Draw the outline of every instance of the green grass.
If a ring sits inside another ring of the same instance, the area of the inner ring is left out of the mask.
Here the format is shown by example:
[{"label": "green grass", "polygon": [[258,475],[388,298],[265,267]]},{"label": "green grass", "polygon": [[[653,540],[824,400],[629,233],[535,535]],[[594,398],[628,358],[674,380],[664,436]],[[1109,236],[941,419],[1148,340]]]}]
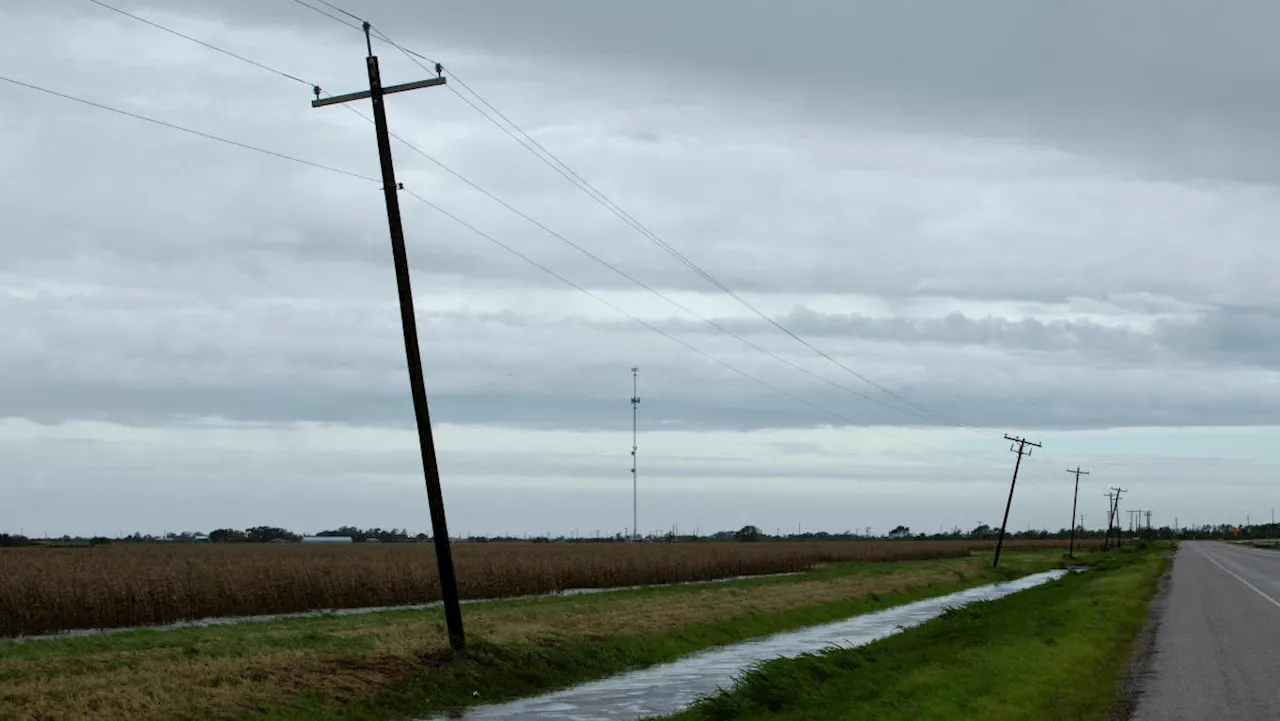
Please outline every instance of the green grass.
[{"label": "green grass", "polygon": [[1127,548],[1111,554],[1091,570],[994,601],[969,605],[908,631],[858,649],[831,649],[797,658],[767,662],[745,674],[733,688],[706,699],[673,718],[682,721],[727,721],[731,719],[874,719],[878,721],[933,719],[981,719],[988,721],[1023,719],[1109,719],[1118,702],[1118,685],[1147,614],[1148,605],[1166,561],[1166,544],[1155,548]]}]

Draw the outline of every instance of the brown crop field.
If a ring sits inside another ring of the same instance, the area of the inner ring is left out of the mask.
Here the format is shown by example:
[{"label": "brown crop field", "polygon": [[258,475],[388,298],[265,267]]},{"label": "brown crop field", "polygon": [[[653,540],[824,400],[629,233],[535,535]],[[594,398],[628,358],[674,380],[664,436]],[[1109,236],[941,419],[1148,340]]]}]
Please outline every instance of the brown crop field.
[{"label": "brown crop field", "polygon": [[[38,548],[0,549],[0,636],[33,635],[76,629],[154,625],[199,618],[284,613],[312,610],[424,603],[440,599],[434,553],[431,544],[359,544],[347,546],[286,544],[222,544],[218,545],[123,545],[86,548]],[[822,563],[903,561],[962,556],[973,550],[990,549],[991,543],[960,541],[810,542],[647,544],[545,544],[523,543],[459,544],[453,548],[462,597],[474,599],[550,593],[573,588],[598,588],[710,580],[735,576],[803,571]],[[1017,541],[1005,543],[1008,549],[1066,547],[1060,541]]]}]

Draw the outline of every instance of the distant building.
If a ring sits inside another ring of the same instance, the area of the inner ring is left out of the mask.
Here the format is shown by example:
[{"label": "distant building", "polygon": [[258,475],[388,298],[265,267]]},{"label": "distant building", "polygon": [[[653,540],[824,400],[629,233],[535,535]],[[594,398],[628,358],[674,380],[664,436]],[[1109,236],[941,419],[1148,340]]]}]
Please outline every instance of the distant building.
[{"label": "distant building", "polygon": [[302,538],[302,543],[325,544],[348,544],[352,543],[352,538],[345,536],[307,536]]}]

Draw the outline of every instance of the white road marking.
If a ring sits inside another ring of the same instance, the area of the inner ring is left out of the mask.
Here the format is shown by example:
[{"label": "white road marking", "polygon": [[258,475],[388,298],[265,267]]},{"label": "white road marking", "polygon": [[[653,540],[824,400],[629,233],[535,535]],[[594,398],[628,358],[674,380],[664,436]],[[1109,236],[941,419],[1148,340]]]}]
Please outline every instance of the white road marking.
[{"label": "white road marking", "polygon": [[1280,559],[1280,553],[1275,550],[1269,550],[1246,546],[1225,543],[1221,543],[1214,546],[1217,547],[1239,551],[1261,557],[1268,557],[1274,559]]},{"label": "white road marking", "polygon": [[1229,570],[1205,552],[1197,549],[1199,553],[1225,573],[1231,576],[1280,609],[1280,602],[1255,586],[1251,583],[1235,573]]}]

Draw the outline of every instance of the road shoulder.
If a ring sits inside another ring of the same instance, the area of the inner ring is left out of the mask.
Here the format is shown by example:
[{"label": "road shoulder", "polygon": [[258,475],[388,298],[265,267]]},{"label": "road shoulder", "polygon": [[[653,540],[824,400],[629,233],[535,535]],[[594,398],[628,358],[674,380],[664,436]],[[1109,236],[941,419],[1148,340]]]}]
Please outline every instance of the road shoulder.
[{"label": "road shoulder", "polygon": [[1111,721],[1128,721],[1133,718],[1138,704],[1144,680],[1152,674],[1158,636],[1163,616],[1168,604],[1176,549],[1166,556],[1166,565],[1156,584],[1156,588],[1148,609],[1148,616],[1134,643],[1134,647],[1127,667],[1119,683],[1118,698],[1110,714]]}]

